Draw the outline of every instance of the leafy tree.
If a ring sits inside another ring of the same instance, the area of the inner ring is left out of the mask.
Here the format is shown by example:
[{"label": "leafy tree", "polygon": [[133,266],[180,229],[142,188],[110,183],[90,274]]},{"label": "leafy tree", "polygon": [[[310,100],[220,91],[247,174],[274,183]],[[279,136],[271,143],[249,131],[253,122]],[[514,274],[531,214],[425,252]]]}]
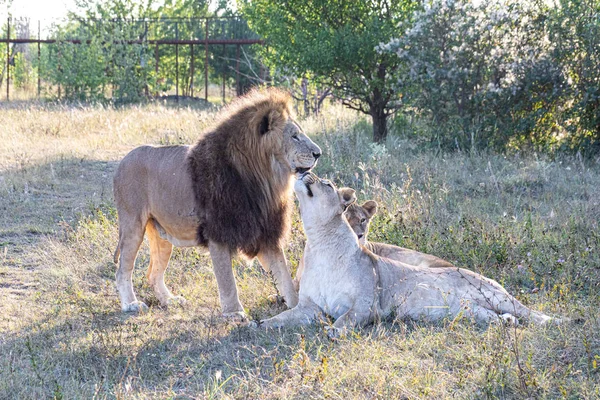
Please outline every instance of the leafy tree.
[{"label": "leafy tree", "polygon": [[373,121],[373,139],[377,142],[385,141],[387,134],[387,118],[401,106],[400,95],[389,75],[401,69],[402,61],[393,54],[378,52],[374,49],[379,43],[388,41],[396,31],[398,24],[409,21],[419,2],[415,0],[381,0],[365,1],[343,0],[291,0],[287,1],[267,0],[240,0],[242,13],[248,18],[250,26],[268,42],[262,53],[269,65],[287,71],[298,76],[311,75],[322,84],[331,87],[334,95],[348,107],[370,115]]},{"label": "leafy tree", "polygon": [[550,9],[548,25],[549,39],[554,44],[552,58],[556,65],[565,71],[567,78],[563,81],[562,100],[563,106],[566,110],[564,117],[564,126],[569,134],[567,142],[569,147],[578,150],[585,150],[590,154],[600,154],[600,0],[561,0],[558,7]]},{"label": "leafy tree", "polygon": [[[112,88],[112,97],[118,102],[134,102],[143,99],[146,89],[154,83],[153,71],[147,60],[151,59],[152,53],[146,44],[129,44],[131,40],[143,40],[147,38],[147,25],[137,19],[149,16],[154,12],[152,0],[146,2],[123,0],[112,0],[101,2],[94,0],[78,0],[78,12],[71,13],[69,22],[55,28],[53,35],[57,40],[57,44],[50,47],[50,56],[46,66],[42,68],[43,74],[48,81],[64,89],[64,97],[81,100],[105,98],[107,88]],[[81,44],[71,43],[65,39],[79,39]]]}]

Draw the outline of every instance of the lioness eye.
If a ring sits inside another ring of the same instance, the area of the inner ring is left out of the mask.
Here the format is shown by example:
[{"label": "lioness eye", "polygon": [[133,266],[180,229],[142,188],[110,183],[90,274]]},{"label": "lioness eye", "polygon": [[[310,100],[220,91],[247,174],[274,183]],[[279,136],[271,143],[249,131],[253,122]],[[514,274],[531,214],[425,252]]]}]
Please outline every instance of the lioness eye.
[{"label": "lioness eye", "polygon": [[297,135],[298,134],[294,134],[293,136],[292,134],[292,139],[293,139],[297,141],[299,141],[299,139]]},{"label": "lioness eye", "polygon": [[366,221],[365,217],[364,219],[363,217],[361,220],[361,223],[365,223]]}]

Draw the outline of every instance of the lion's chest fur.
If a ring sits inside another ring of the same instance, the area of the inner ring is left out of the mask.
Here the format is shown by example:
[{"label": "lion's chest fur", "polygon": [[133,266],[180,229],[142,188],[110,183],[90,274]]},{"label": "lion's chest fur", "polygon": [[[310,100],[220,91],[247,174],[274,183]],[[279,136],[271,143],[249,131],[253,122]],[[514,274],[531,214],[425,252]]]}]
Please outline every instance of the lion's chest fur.
[{"label": "lion's chest fur", "polygon": [[[242,170],[234,164],[228,149],[228,140],[233,140],[223,133],[214,132],[202,139],[190,150],[188,158],[188,170],[191,175],[198,211],[199,224],[198,229],[198,241],[202,244],[206,244],[210,241],[226,244],[232,248],[239,249],[247,255],[253,257],[264,247],[277,248],[285,238],[289,228],[291,188],[289,183],[291,178],[289,170],[284,170],[285,166],[268,162],[269,168],[264,170]],[[239,157],[252,157],[251,154]]]}]

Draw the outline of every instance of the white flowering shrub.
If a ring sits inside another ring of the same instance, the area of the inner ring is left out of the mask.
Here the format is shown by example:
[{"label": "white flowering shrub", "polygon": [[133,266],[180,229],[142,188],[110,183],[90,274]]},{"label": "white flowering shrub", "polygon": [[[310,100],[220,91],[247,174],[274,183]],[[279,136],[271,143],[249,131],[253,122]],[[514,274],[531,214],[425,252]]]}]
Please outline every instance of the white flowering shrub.
[{"label": "white flowering shrub", "polygon": [[427,116],[430,123],[431,139],[443,146],[470,149],[492,147],[504,149],[514,143],[550,143],[555,137],[560,100],[567,80],[567,70],[552,57],[557,47],[550,39],[547,26],[550,7],[544,3],[507,0],[474,3],[468,0],[431,0],[424,3],[423,9],[416,13],[413,24],[407,29],[399,28],[398,36],[378,46],[378,51],[394,53],[405,62],[406,69],[396,76],[398,90],[402,91],[405,102],[413,106],[416,111]]}]

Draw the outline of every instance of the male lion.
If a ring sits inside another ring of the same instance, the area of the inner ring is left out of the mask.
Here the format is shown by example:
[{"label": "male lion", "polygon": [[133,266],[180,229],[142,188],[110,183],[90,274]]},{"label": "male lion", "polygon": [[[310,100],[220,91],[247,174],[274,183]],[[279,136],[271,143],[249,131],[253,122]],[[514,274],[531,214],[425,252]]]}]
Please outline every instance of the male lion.
[{"label": "male lion", "polygon": [[330,334],[336,335],[351,327],[365,325],[380,317],[384,318],[394,313],[400,318],[422,319],[436,321],[446,317],[455,317],[462,313],[484,323],[502,319],[517,323],[516,317],[522,318],[541,324],[551,321],[551,317],[525,307],[496,282],[471,271],[454,267],[432,268],[415,266],[377,256],[359,244],[357,237],[342,214],[345,208],[355,201],[354,190],[348,188],[336,189],[330,182],[320,179],[312,173],[305,173],[295,184],[294,189],[299,200],[301,216],[307,238],[307,249],[304,255],[305,267],[300,286],[299,301],[297,306],[274,317],[260,322],[265,327],[308,324],[322,314],[327,314],[336,319]]},{"label": "male lion", "polygon": [[232,255],[239,251],[250,257],[257,256],[265,269],[272,272],[278,288],[290,308],[297,304],[297,298],[282,249],[284,240],[289,230],[293,174],[313,169],[321,153],[320,148],[307,137],[292,116],[291,96],[275,89],[253,91],[232,103],[221,115],[215,128],[201,136],[195,146],[139,147],[131,151],[119,164],[114,179],[114,193],[119,219],[119,240],[114,262],[121,261],[116,276],[117,286],[124,312],[139,312],[148,307],[136,298],[132,283],[134,262],[145,232],[149,238],[150,260],[147,277],[162,305],[183,301],[182,297],[175,297],[165,285],[164,276],[173,246],[206,246],[210,253],[218,286],[222,310],[225,316],[246,319],[239,299],[231,264]]}]

